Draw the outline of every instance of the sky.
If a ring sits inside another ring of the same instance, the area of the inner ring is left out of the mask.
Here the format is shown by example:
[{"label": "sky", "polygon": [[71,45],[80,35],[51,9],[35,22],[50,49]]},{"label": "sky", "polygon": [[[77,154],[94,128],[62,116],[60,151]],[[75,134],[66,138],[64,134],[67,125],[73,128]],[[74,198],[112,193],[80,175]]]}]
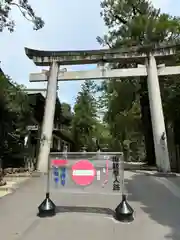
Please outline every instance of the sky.
[{"label": "sky", "polygon": [[[44,88],[47,83],[29,83],[29,73],[40,72],[42,68],[35,66],[33,62],[29,60],[25,54],[24,47],[46,50],[66,50],[99,49],[100,47],[96,40],[96,36],[102,36],[106,33],[106,29],[100,15],[100,0],[93,0],[89,1],[85,0],[29,0],[29,2],[35,11],[37,15],[42,17],[45,22],[44,28],[38,31],[33,31],[32,25],[22,17],[18,9],[13,9],[11,13],[12,18],[16,21],[16,28],[14,32],[10,33],[5,29],[1,35],[1,42],[0,46],[1,60],[0,66],[5,74],[9,75],[13,80],[20,84],[23,84],[29,88]],[[59,82],[59,90],[58,94],[61,102],[66,102],[73,106],[78,92],[80,90],[82,82],[75,81],[71,82]],[[153,0],[154,5],[169,13],[173,15],[180,15],[180,2],[176,0]],[[95,68],[95,65],[85,65],[81,66],[68,67],[68,70],[83,70]]]}]

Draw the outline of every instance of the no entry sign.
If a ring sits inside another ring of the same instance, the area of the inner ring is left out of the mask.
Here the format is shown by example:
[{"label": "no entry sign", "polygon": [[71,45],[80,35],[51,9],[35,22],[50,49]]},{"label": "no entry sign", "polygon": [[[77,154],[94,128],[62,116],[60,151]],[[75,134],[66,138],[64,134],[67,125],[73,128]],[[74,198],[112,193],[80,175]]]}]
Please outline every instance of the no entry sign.
[{"label": "no entry sign", "polygon": [[90,161],[86,160],[80,160],[72,166],[72,178],[75,183],[79,185],[84,186],[88,185],[92,183],[96,174],[96,171],[93,165]]}]

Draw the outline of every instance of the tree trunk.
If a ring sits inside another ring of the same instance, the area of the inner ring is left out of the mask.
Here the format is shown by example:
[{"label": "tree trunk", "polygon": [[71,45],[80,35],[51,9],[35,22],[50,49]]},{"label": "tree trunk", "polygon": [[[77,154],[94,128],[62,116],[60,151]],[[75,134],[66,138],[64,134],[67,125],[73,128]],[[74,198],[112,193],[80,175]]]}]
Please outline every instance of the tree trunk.
[{"label": "tree trunk", "polygon": [[6,181],[4,179],[4,168],[3,164],[4,160],[3,162],[2,158],[0,158],[0,186],[2,186],[6,185]]},{"label": "tree trunk", "polygon": [[176,172],[180,172],[180,130],[179,125],[180,117],[176,116],[174,122],[173,126],[174,128],[174,140],[176,148],[176,168],[175,170]]},{"label": "tree trunk", "polygon": [[147,77],[141,77],[140,80],[141,85],[140,96],[141,114],[141,119],[143,127],[144,134],[145,140],[146,155],[146,159],[145,159],[149,166],[152,166],[156,164],[155,155],[154,144],[153,139],[153,135],[151,119],[150,109],[148,93],[147,86]]},{"label": "tree trunk", "polygon": [[2,122],[0,122],[0,186],[2,186],[6,185],[6,182],[4,180],[4,160],[3,162],[4,158],[3,160],[4,156],[3,157],[4,151],[3,146],[4,138],[3,140],[4,134],[4,130]]}]

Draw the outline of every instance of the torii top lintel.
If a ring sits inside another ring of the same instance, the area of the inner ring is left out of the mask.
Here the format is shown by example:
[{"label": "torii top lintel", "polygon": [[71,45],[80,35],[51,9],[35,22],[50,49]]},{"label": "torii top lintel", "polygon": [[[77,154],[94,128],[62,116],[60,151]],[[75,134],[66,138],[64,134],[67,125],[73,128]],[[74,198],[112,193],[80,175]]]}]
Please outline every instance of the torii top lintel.
[{"label": "torii top lintel", "polygon": [[[147,55],[146,51],[141,48],[143,47],[135,47],[128,49],[110,49],[92,50],[58,51],[47,51],[25,48],[26,55],[31,59],[32,59],[37,66],[49,66],[53,60],[57,61],[61,65],[69,65],[92,64],[104,62],[106,63],[119,62],[126,62],[124,61],[133,62],[134,60],[138,63],[144,63],[144,59],[148,56]],[[161,58],[161,59],[175,55],[178,49],[180,49],[180,45],[167,45],[165,46],[159,46],[153,50],[153,53],[156,58]]]}]

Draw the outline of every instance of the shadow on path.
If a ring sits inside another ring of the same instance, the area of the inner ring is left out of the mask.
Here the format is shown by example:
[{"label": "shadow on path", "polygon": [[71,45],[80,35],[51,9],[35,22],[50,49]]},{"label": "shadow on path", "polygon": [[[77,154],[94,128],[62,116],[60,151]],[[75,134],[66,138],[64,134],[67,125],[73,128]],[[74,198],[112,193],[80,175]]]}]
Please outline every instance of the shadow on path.
[{"label": "shadow on path", "polygon": [[135,174],[129,179],[125,179],[125,187],[129,193],[133,193],[128,198],[129,201],[140,202],[141,208],[144,212],[148,214],[149,218],[150,218],[159,224],[165,226],[169,227],[172,232],[164,236],[165,239],[180,240],[180,200],[176,197],[164,186],[158,182],[151,176],[146,176],[143,174]]},{"label": "shadow on path", "polygon": [[114,217],[115,212],[112,209],[108,208],[95,207],[79,206],[57,206],[56,214],[57,213],[71,213],[69,212],[78,213],[91,213],[100,214],[109,215],[113,217]]}]

